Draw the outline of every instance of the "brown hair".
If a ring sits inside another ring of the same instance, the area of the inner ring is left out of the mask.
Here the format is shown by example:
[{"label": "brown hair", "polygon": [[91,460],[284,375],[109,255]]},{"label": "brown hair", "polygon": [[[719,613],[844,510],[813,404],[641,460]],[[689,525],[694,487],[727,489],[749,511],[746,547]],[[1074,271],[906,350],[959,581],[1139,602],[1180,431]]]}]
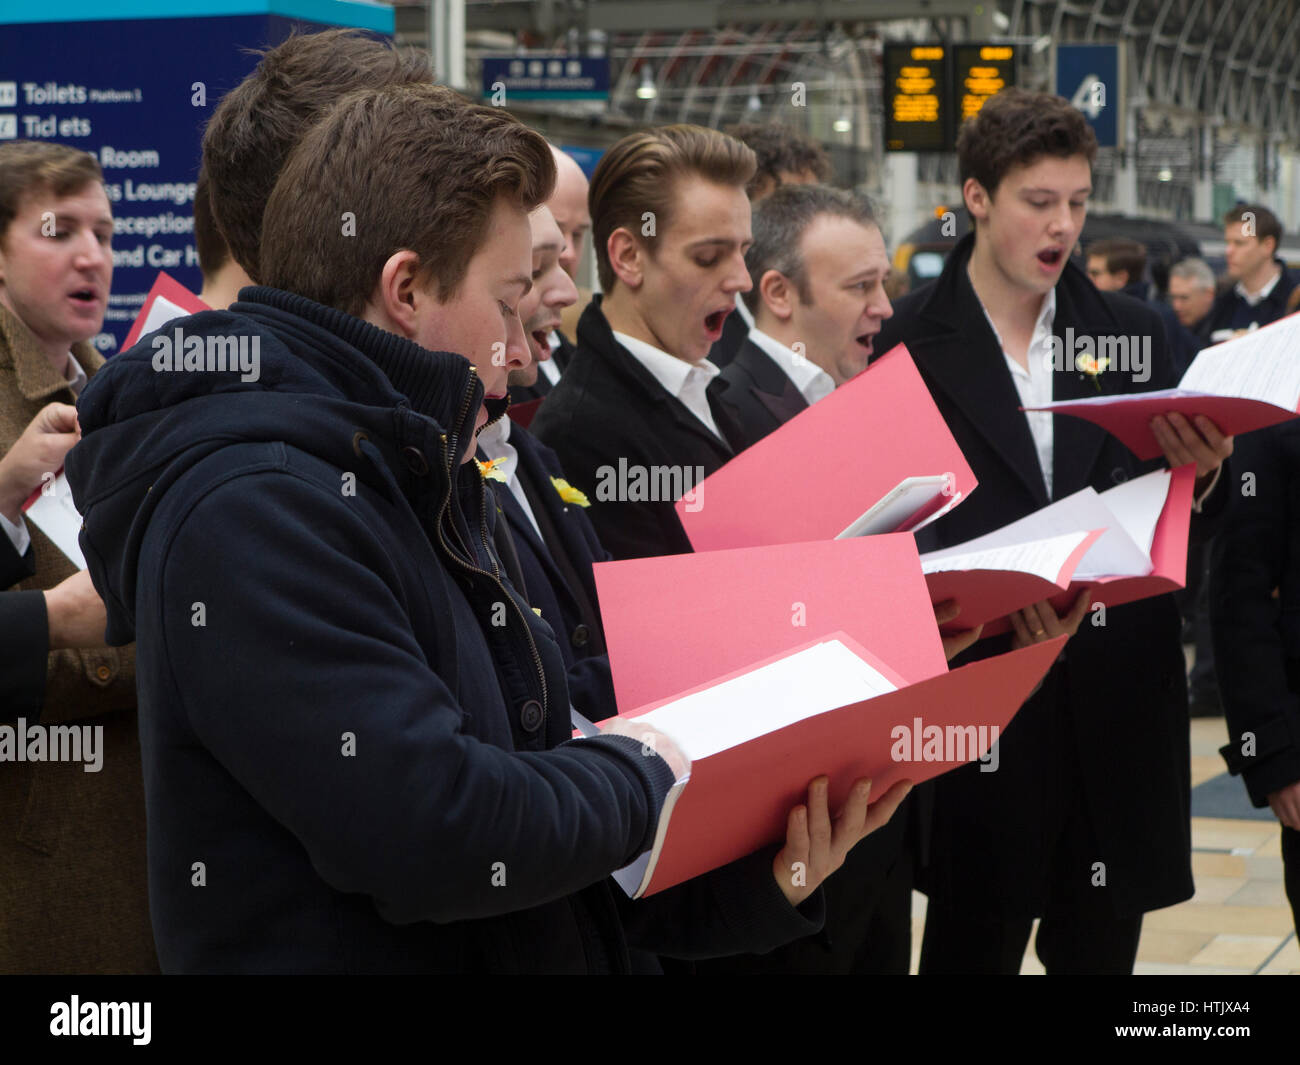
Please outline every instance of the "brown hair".
[{"label": "brown hair", "polygon": [[971,177],[977,180],[991,199],[1005,174],[1014,167],[1031,165],[1044,155],[1065,158],[1083,154],[1091,165],[1095,160],[1098,146],[1094,132],[1082,114],[1062,97],[1044,92],[1031,92],[1010,86],[986,100],[978,112],[963,124],[956,144],[961,184]]},{"label": "brown hair", "polygon": [[670,125],[632,133],[619,140],[602,156],[592,176],[588,196],[599,279],[603,291],[610,292],[617,279],[608,256],[608,239],[615,230],[623,227],[635,235],[641,232],[643,215],[648,211],[654,215],[656,232],[663,232],[670,223],[675,180],[691,174],[722,185],[745,186],[753,176],[756,166],[755,154],[748,146],[716,130],[690,125]]},{"label": "brown hair", "polygon": [[203,137],[203,165],[209,176],[211,205],[219,228],[234,258],[254,281],[261,281],[258,259],[263,211],[285,160],[304,133],[345,94],[353,90],[399,84],[432,83],[433,76],[426,53],[398,51],[386,43],[355,30],[335,29],[311,34],[296,34],[263,55],[255,71],[220,100]]},{"label": "brown hair", "polygon": [[1283,234],[1283,230],[1279,220],[1273,212],[1264,206],[1247,204],[1239,204],[1225,214],[1223,221],[1225,227],[1231,224],[1244,222],[1247,214],[1252,215],[1255,236],[1259,241],[1271,237],[1275,241],[1274,255],[1280,246]]},{"label": "brown hair", "polygon": [[770,184],[775,187],[782,186],[782,173],[799,174],[808,172],[814,175],[816,182],[825,183],[831,177],[831,163],[823,147],[814,141],[777,122],[762,123],[742,123],[729,128],[726,132],[752,149],[756,157],[756,170],[746,189],[747,195],[752,199]]},{"label": "brown hair", "polygon": [[61,198],[77,193],[90,183],[103,181],[101,168],[92,154],[60,144],[40,141],[17,140],[0,145],[0,242],[4,239],[12,222],[29,196],[43,192]]},{"label": "brown hair", "polygon": [[230,250],[215,221],[210,199],[210,185],[206,168],[201,168],[196,182],[194,204],[194,225],[195,243],[201,273],[206,281],[214,276],[230,259]]},{"label": "brown hair", "polygon": [[1113,274],[1122,271],[1126,273],[1130,284],[1142,281],[1147,263],[1147,248],[1139,242],[1129,238],[1118,237],[1099,239],[1089,244],[1085,250],[1085,260],[1095,256],[1104,258],[1107,272]]},{"label": "brown hair", "polygon": [[434,279],[441,302],[453,297],[481,243],[496,200],[503,195],[524,211],[531,211],[552,195],[556,169],[548,142],[501,109],[469,103],[447,88],[430,85],[407,85],[351,93],[302,139],[286,162],[264,212],[261,257],[263,282],[356,315],[362,314],[389,256],[406,248],[419,255],[421,279]]}]

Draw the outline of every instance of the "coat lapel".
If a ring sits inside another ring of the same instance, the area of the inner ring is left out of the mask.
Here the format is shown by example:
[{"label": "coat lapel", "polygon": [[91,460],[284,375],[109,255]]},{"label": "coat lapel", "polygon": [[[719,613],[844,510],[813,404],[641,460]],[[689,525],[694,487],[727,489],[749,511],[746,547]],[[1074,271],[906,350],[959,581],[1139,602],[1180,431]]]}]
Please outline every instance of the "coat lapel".
[{"label": "coat lapel", "polygon": [[756,384],[749,387],[752,394],[774,417],[778,425],[783,424],[808,407],[808,403],[793,382],[769,355],[747,338],[734,361],[748,372]]},{"label": "coat lapel", "polygon": [[1020,399],[999,344],[967,276],[966,267],[973,240],[968,236],[950,253],[949,262],[920,312],[939,332],[908,344],[908,349],[920,369],[946,395],[1009,466],[1041,507],[1049,501],[1034,442],[1026,419],[1019,411]]},{"label": "coat lapel", "polygon": [[[1110,308],[1093,287],[1092,282],[1072,263],[1068,263],[1057,289],[1057,310],[1053,331],[1060,343],[1061,358],[1053,375],[1053,400],[1085,399],[1112,393],[1118,370],[1106,370],[1092,379],[1075,366],[1074,338],[1086,335],[1096,340],[1099,336],[1114,335],[1121,327]],[[1060,499],[1090,484],[1090,474],[1107,436],[1106,431],[1082,418],[1060,415],[1053,417],[1053,468],[1054,496]]]}]

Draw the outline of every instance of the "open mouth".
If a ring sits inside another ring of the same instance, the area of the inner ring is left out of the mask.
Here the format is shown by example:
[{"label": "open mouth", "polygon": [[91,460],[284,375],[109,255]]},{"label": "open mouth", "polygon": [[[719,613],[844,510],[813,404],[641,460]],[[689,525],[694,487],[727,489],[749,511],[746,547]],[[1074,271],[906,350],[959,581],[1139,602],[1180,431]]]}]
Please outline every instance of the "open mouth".
[{"label": "open mouth", "polygon": [[866,333],[856,337],[856,342],[863,347],[870,353],[873,347],[873,341],[874,333]]},{"label": "open mouth", "polygon": [[74,291],[69,294],[70,298],[82,303],[89,304],[96,302],[97,298],[95,291],[89,288]]},{"label": "open mouth", "polygon": [[1064,255],[1064,249],[1056,248],[1054,249],[1045,249],[1037,254],[1039,261],[1049,266],[1056,266],[1060,264]]},{"label": "open mouth", "polygon": [[729,308],[713,312],[706,316],[705,321],[706,330],[710,333],[716,333],[720,334],[727,316],[730,312]]}]

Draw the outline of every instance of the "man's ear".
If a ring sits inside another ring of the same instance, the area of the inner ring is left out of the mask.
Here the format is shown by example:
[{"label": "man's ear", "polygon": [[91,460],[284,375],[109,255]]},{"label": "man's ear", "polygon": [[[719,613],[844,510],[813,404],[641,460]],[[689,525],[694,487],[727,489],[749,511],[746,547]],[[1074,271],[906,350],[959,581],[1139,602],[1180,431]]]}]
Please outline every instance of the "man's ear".
[{"label": "man's ear", "polygon": [[962,188],[963,196],[966,207],[976,221],[981,221],[987,219],[992,198],[979,181],[972,177],[966,179]]},{"label": "man's ear", "polygon": [[419,256],[413,250],[405,249],[394,253],[385,263],[371,298],[369,310],[376,316],[364,315],[367,319],[408,338],[413,338],[418,330],[418,314],[429,294],[421,288],[418,279]]},{"label": "man's ear", "polygon": [[607,255],[611,266],[618,280],[633,290],[639,289],[644,279],[644,260],[646,251],[639,241],[626,228],[618,227],[610,234],[607,243]]},{"label": "man's ear", "polygon": [[793,285],[785,276],[775,269],[769,269],[759,278],[758,289],[761,303],[774,317],[783,322],[788,322],[793,315],[793,305],[796,295]]}]

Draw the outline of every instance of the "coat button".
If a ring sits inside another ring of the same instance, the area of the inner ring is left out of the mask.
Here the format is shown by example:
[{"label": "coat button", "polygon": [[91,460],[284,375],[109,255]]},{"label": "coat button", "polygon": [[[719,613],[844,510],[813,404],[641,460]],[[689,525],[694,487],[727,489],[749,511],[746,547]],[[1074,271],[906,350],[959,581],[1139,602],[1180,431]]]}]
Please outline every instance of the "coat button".
[{"label": "coat button", "polygon": [[425,476],[429,470],[429,465],[421,450],[413,446],[403,447],[402,453],[406,466],[417,476]]},{"label": "coat button", "polygon": [[590,636],[590,629],[584,624],[579,624],[573,631],[571,635],[571,642],[573,646],[581,648],[589,642]]},{"label": "coat button", "polygon": [[519,715],[522,728],[529,733],[535,733],[541,726],[544,715],[542,705],[536,700],[530,699],[521,706]]},{"label": "coat button", "polygon": [[101,682],[106,682],[112,678],[112,670],[108,665],[100,664],[96,669],[96,675]]},{"label": "coat button", "polygon": [[1111,477],[1113,483],[1117,485],[1127,482],[1128,477],[1128,473],[1123,467],[1117,467],[1112,470]]}]

